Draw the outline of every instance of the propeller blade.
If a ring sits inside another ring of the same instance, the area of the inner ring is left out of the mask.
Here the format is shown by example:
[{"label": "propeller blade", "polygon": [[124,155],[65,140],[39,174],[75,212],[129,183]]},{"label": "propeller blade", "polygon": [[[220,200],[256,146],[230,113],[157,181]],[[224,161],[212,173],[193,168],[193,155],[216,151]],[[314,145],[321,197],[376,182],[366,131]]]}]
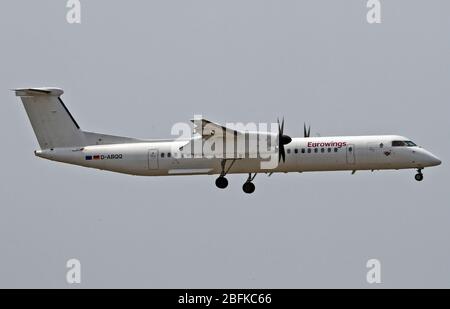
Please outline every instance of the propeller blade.
[{"label": "propeller blade", "polygon": [[277,118],[278,128],[278,134],[280,134],[281,130],[281,128],[279,118]]},{"label": "propeller blade", "polygon": [[279,149],[279,163],[282,159],[284,164],[285,160],[285,150],[284,146],[281,146]]},{"label": "propeller blade", "polygon": [[282,159],[284,163],[285,161],[285,157],[286,155],[284,145],[285,145],[289,144],[292,140],[292,138],[288,136],[283,134],[284,130],[284,118],[283,116],[281,124],[278,118],[277,120],[278,126],[278,147],[279,161],[280,163]]},{"label": "propeller blade", "polygon": [[311,127],[309,125],[307,130],[306,125],[306,123],[304,123],[304,136],[305,138],[309,138],[310,136],[310,131]]}]

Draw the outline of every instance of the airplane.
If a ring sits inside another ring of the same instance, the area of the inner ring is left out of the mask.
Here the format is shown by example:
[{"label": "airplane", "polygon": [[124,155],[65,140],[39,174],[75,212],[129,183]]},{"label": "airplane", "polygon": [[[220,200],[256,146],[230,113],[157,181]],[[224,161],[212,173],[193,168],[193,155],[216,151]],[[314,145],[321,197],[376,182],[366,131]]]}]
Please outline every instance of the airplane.
[{"label": "airplane", "polygon": [[[44,87],[14,89],[16,96],[20,97],[35,133],[40,149],[35,151],[36,156],[50,160],[86,167],[133,175],[148,176],[194,175],[218,175],[215,183],[218,188],[225,189],[228,185],[227,174],[249,174],[242,187],[244,192],[249,194],[255,191],[254,180],[257,174],[264,173],[270,175],[276,173],[330,171],[351,171],[353,175],[358,170],[385,170],[416,169],[415,180],[423,181],[423,168],[441,165],[441,160],[426,149],[418,146],[408,138],[396,135],[311,137],[310,128],[304,127],[304,136],[292,138],[284,133],[284,120],[278,122],[275,131],[257,131],[241,130],[221,125],[203,118],[194,119],[194,134],[187,138],[148,140],[95,133],[82,130],[62,100],[63,90],[59,88]],[[238,142],[246,147],[235,147]],[[256,141],[257,147],[248,147]],[[209,144],[209,150],[205,151],[205,144]]]}]

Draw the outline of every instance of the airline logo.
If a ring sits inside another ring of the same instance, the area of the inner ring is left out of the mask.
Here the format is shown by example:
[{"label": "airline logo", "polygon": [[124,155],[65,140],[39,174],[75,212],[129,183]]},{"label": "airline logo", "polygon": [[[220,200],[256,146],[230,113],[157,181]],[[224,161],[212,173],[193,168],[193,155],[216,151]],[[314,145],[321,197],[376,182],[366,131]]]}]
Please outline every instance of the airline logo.
[{"label": "airline logo", "polygon": [[338,142],[332,141],[330,142],[308,142],[307,147],[311,148],[324,147],[335,147],[340,148],[345,147],[347,146],[347,142]]},{"label": "airline logo", "polygon": [[112,160],[123,159],[123,155],[121,154],[111,154],[107,155],[89,155],[85,156],[85,160],[89,161],[94,160]]}]

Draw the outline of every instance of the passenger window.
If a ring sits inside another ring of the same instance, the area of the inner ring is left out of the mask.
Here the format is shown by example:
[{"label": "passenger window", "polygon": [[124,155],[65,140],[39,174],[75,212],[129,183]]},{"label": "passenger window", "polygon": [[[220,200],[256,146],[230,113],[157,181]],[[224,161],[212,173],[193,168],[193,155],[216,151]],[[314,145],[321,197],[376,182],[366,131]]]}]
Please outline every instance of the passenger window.
[{"label": "passenger window", "polygon": [[325,151],[325,149],[323,148],[321,148],[321,152],[324,153]]},{"label": "passenger window", "polygon": [[315,148],[314,151],[316,153],[318,153],[318,148]]},{"label": "passenger window", "polygon": [[164,158],[165,154],[163,153],[161,153],[161,158]]},{"label": "passenger window", "polygon": [[311,153],[311,148],[308,148],[307,152],[310,153]]},{"label": "passenger window", "polygon": [[353,148],[352,150],[352,147],[350,147],[348,148],[349,152],[352,152]]},{"label": "passenger window", "polygon": [[167,153],[167,157],[170,158],[171,157],[171,153]]},{"label": "passenger window", "polygon": [[328,153],[331,153],[332,149],[333,148],[328,148]]},{"label": "passenger window", "polygon": [[303,147],[301,150],[301,153],[305,153],[305,149]]},{"label": "passenger window", "polygon": [[338,152],[338,148],[334,148],[334,152],[337,153]]},{"label": "passenger window", "polygon": [[295,154],[297,154],[298,153],[298,149],[297,148],[294,150]]}]

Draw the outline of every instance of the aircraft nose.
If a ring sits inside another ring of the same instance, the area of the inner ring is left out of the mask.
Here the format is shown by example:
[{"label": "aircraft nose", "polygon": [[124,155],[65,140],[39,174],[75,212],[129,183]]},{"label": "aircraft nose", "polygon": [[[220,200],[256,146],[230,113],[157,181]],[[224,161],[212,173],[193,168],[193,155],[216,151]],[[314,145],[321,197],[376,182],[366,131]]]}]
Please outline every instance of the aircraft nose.
[{"label": "aircraft nose", "polygon": [[428,156],[428,160],[431,166],[437,166],[441,164],[442,162],[438,157],[430,153]]},{"label": "aircraft nose", "polygon": [[438,164],[439,166],[442,162],[438,157],[434,157],[434,159],[433,164],[437,166]]}]

